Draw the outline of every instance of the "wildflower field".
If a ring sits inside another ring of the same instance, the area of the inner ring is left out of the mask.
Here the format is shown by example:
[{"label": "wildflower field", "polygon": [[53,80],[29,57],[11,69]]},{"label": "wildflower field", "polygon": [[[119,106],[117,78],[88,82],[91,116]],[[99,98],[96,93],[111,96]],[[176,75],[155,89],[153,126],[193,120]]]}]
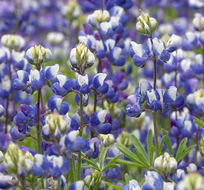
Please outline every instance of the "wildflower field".
[{"label": "wildflower field", "polygon": [[0,189],[19,190],[204,190],[204,0],[0,0],[0,7],[0,185]]}]

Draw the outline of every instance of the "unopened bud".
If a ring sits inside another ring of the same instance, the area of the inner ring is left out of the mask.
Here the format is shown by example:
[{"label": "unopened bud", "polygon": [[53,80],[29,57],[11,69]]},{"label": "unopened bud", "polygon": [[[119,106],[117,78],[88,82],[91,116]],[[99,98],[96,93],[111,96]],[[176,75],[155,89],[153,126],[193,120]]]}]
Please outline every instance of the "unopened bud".
[{"label": "unopened bud", "polygon": [[141,12],[140,16],[138,18],[138,22],[137,20],[136,27],[137,31],[141,33],[150,35],[156,30],[157,26],[157,21],[147,13]]}]

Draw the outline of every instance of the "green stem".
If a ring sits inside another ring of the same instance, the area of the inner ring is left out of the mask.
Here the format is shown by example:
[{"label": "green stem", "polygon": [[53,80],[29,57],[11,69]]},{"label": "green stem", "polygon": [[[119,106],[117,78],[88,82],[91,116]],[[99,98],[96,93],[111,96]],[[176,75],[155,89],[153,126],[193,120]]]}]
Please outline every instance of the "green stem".
[{"label": "green stem", "polygon": [[40,120],[40,105],[41,93],[41,89],[38,90],[37,105],[37,121],[36,125],[37,129],[37,138],[38,152],[41,153],[41,135]]},{"label": "green stem", "polygon": [[159,151],[158,136],[157,121],[156,117],[158,117],[156,115],[158,114],[154,111],[155,112],[152,112],[154,127],[154,133],[155,139],[156,153],[157,158],[159,155]]},{"label": "green stem", "polygon": [[[83,94],[80,93],[80,123],[79,136],[82,136],[83,128]],[[77,179],[80,180],[81,178],[81,159],[82,155],[80,150],[79,152],[78,157],[78,162],[77,175]]]},{"label": "green stem", "polygon": [[[159,150],[158,137],[158,131],[157,122],[156,117],[157,119],[156,115],[156,112],[155,111],[151,114],[153,115],[154,131],[155,141],[156,151],[156,155],[158,158],[159,154]],[[154,79],[154,83],[153,84],[154,90],[156,90],[157,74],[157,63],[156,56],[153,52],[153,56],[154,70],[154,77],[153,75]],[[150,40],[153,47],[153,43],[152,36],[150,36]]]},{"label": "green stem", "polygon": [[198,126],[195,138],[196,149],[195,150],[195,163],[197,166],[197,154],[199,147],[199,126]]}]

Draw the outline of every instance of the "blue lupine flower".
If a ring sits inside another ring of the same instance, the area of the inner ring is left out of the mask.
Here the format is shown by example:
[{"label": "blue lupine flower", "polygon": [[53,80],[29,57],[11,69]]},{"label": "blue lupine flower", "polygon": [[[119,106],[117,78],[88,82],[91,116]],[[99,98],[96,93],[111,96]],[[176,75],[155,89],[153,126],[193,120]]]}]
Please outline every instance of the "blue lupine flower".
[{"label": "blue lupine flower", "polygon": [[5,113],[5,109],[0,103],[0,117],[4,115]]},{"label": "blue lupine flower", "polygon": [[170,37],[170,38],[167,43],[167,51],[172,52],[176,50],[181,47],[182,43],[182,38],[181,37],[174,34]]},{"label": "blue lupine flower", "polygon": [[17,71],[17,78],[13,80],[15,81],[13,83],[14,89],[19,90],[25,89],[27,85],[27,83],[29,80],[29,75],[26,71],[21,70]]},{"label": "blue lupine flower", "polygon": [[9,56],[10,56],[9,50],[7,48],[1,47],[0,50],[0,63],[5,62],[7,61]]},{"label": "blue lupine flower", "polygon": [[106,88],[108,91],[108,87],[104,82],[107,76],[107,74],[105,73],[99,73],[95,75],[94,74],[93,80],[92,84],[93,82],[93,87],[100,92],[104,92],[105,93]]},{"label": "blue lupine flower", "polygon": [[133,60],[134,64],[138,67],[143,67],[145,65],[146,61],[150,56],[150,51],[148,46],[146,45],[148,44],[137,44],[137,43],[132,41],[131,44],[130,50],[130,54]]},{"label": "blue lupine flower", "polygon": [[195,73],[193,69],[193,67],[190,59],[183,59],[180,64],[179,66],[179,70],[181,75],[181,79],[184,80],[186,80],[194,77]]},{"label": "blue lupine flower", "polygon": [[[165,45],[163,41],[162,41],[157,38],[153,38],[152,42],[153,41],[152,51],[157,57],[157,61],[158,63],[162,63],[162,64],[167,61],[168,61],[170,57],[170,53],[165,49]],[[148,42],[150,43],[149,40]]]},{"label": "blue lupine flower", "polygon": [[197,54],[195,57],[195,63],[197,64],[193,65],[194,70],[196,74],[203,74],[204,72],[204,56],[200,54]]},{"label": "blue lupine flower", "polygon": [[145,99],[147,104],[150,108],[151,109],[155,111],[157,111],[161,109],[160,96],[158,92],[156,91],[158,90],[150,89],[152,90],[147,90],[145,94]]},{"label": "blue lupine flower", "polygon": [[53,80],[57,75],[59,70],[59,66],[60,65],[56,64],[52,66],[47,66],[45,69],[45,78],[48,80]]},{"label": "blue lupine flower", "polygon": [[139,184],[136,180],[130,180],[128,185],[125,185],[122,190],[133,190],[131,189],[137,190],[141,190],[141,188]]},{"label": "blue lupine flower", "polygon": [[102,124],[97,127],[97,131],[101,134],[109,134],[111,132],[112,128],[111,124],[109,123],[106,123]]},{"label": "blue lupine flower", "polygon": [[[82,101],[83,105],[83,106],[87,106],[88,104],[89,99],[89,95],[87,94],[83,95]],[[75,97],[75,100],[78,106],[79,105],[80,107],[80,96],[78,92]]]},{"label": "blue lupine flower", "polygon": [[78,89],[81,93],[86,94],[88,94],[90,90],[89,87],[89,82],[88,75],[87,74],[83,76],[84,75],[77,74],[77,81]]},{"label": "blue lupine flower", "polygon": [[162,189],[162,179],[160,175],[156,172],[152,171],[147,171],[146,175],[145,176],[145,181],[142,187],[142,190],[151,190],[158,189]]},{"label": "blue lupine flower", "polygon": [[31,70],[30,74],[31,88],[34,90],[40,90],[38,89],[42,88],[43,84],[44,84],[45,80],[44,70],[39,71],[36,69],[32,70]]},{"label": "blue lupine flower", "polygon": [[66,94],[71,91],[72,87],[72,81],[64,75],[62,74],[58,74],[56,78],[57,78],[57,81],[52,85],[52,89],[55,94],[58,95],[64,96]]},{"label": "blue lupine flower", "polygon": [[4,99],[9,97],[10,93],[12,90],[12,84],[8,75],[5,75],[1,80],[0,92],[0,96]]},{"label": "blue lupine flower", "polygon": [[48,101],[48,107],[52,112],[56,109],[57,110],[59,114],[65,115],[69,110],[69,106],[68,103],[67,103],[63,101],[63,97],[55,95],[54,95],[50,97]]},{"label": "blue lupine flower", "polygon": [[164,93],[163,99],[164,103],[171,105],[171,106],[179,108],[180,107],[184,105],[184,97],[180,95],[178,97],[177,94],[177,88],[174,86],[170,86],[168,90]]},{"label": "blue lupine flower", "polygon": [[60,177],[60,176],[67,173],[69,169],[69,163],[64,157],[60,156],[56,156],[52,155],[53,156],[49,156],[47,157],[48,161],[52,164],[52,174],[51,174],[55,180],[56,179]]},{"label": "blue lupine flower", "polygon": [[82,181],[77,181],[70,186],[69,189],[70,190],[84,190],[84,185],[85,187],[84,181],[80,180]]},{"label": "blue lupine flower", "polygon": [[3,189],[7,189],[11,187],[12,185],[13,187],[12,180],[13,177],[9,175],[5,175],[1,173],[0,174],[0,188]]},{"label": "blue lupine flower", "polygon": [[102,110],[98,112],[93,114],[91,117],[90,122],[92,126],[96,126],[102,123],[104,123],[106,115],[107,115],[108,111],[106,110]]},{"label": "blue lupine flower", "polygon": [[9,132],[11,136],[14,141],[18,140],[23,139],[24,135],[25,134],[20,133],[17,128],[13,127],[12,127]]}]

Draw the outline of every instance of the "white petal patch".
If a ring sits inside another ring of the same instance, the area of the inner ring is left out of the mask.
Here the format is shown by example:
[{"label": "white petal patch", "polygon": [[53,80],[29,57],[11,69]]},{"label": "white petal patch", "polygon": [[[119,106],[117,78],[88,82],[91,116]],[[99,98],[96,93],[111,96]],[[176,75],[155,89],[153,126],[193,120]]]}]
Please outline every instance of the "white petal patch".
[{"label": "white petal patch", "polygon": [[143,53],[143,49],[142,44],[137,44],[137,43],[132,41],[131,44],[132,48],[137,56],[142,57]]},{"label": "white petal patch", "polygon": [[115,47],[113,51],[113,55],[114,59],[118,60],[120,56],[122,49],[118,47]]},{"label": "white petal patch", "polygon": [[176,100],[177,88],[174,86],[170,86],[169,90],[168,88],[168,93],[172,100],[175,101]]},{"label": "white petal patch", "polygon": [[99,73],[98,75],[97,73],[98,79],[98,80],[101,86],[104,84],[104,81],[107,75],[106,73]]},{"label": "white petal patch", "polygon": [[60,87],[63,87],[64,83],[65,84],[67,77],[66,76],[62,74],[59,74],[58,73],[57,78],[59,82]]},{"label": "white petal patch", "polygon": [[22,70],[18,70],[20,71],[17,71],[18,78],[20,82],[22,82],[24,78],[24,71]]},{"label": "white petal patch", "polygon": [[150,104],[154,101],[152,100],[156,100],[156,96],[154,90],[153,89],[149,91],[147,91],[147,94]]},{"label": "white petal patch", "polygon": [[34,69],[35,70],[31,70],[30,74],[31,78],[31,81],[35,79],[39,81],[40,79],[40,72],[38,70]]},{"label": "white petal patch", "polygon": [[86,74],[85,76],[78,74],[77,76],[77,80],[80,86],[84,86],[82,85],[86,84],[88,85],[88,75]]},{"label": "white petal patch", "polygon": [[101,123],[103,123],[105,120],[105,118],[108,112],[107,110],[102,110],[100,111],[99,111],[97,115]]}]

